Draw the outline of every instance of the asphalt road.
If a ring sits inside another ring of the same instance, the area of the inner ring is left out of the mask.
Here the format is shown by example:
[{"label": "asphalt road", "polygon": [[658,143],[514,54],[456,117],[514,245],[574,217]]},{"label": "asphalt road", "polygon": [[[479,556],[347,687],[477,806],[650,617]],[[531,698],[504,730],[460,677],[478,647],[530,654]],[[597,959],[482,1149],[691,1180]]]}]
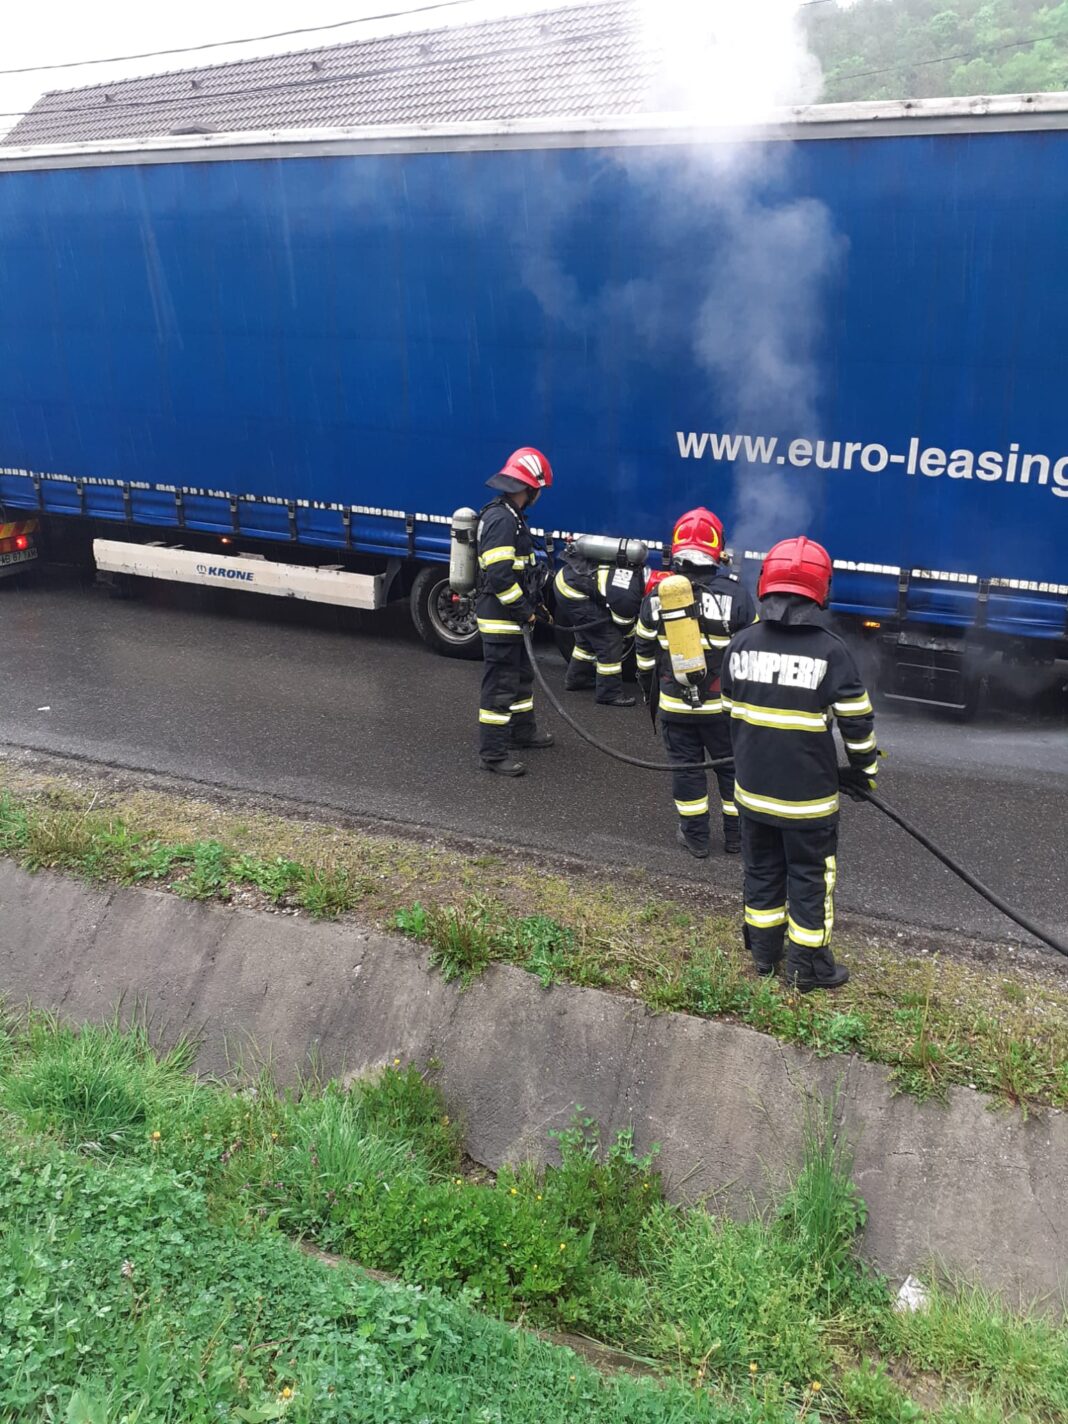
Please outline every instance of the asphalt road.
[{"label": "asphalt road", "polygon": [[[529,756],[530,775],[512,783],[479,772],[475,752],[479,665],[442,659],[423,648],[399,615],[353,615],[245,595],[155,587],[146,600],[119,602],[100,590],[51,573],[30,589],[0,589],[0,742],[343,808],[352,812],[576,855],[619,866],[645,867],[737,888],[738,862],[719,856],[698,864],[676,847],[668,778],[611,762],[584,746],[550,711],[542,720],[557,732],[556,748]],[[880,792],[1005,897],[1067,938],[1068,730],[1004,717],[965,727],[930,715],[882,710],[879,719],[880,744],[888,750]],[[1012,939],[1015,929],[872,809],[846,804],[839,857],[840,908],[919,925]],[[629,711],[595,708],[590,697],[571,694],[565,704],[606,739],[638,755],[662,756],[641,704]],[[542,661],[559,689],[563,664],[548,647]]]}]

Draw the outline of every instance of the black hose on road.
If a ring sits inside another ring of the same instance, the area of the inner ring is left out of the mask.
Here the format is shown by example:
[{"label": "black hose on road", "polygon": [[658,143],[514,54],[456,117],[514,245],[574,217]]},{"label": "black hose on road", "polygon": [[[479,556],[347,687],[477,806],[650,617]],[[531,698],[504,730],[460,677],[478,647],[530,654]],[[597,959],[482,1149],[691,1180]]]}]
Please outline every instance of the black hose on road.
[{"label": "black hose on road", "polygon": [[688,770],[693,769],[708,770],[723,765],[733,764],[733,758],[728,757],[694,763],[655,762],[631,756],[605,743],[583,728],[565,709],[544,677],[534,651],[530,627],[523,629],[523,638],[535,677],[542,691],[554,709],[579,737],[603,753],[626,764],[643,769],[662,771]]},{"label": "black hose on road", "polygon": [[[957,862],[922,831],[873,792],[861,789],[860,795],[932,854],[953,873],[995,908],[1039,941],[1068,958],[1068,946],[1008,904],[1005,900]],[[721,758],[700,763],[680,764],[650,761],[630,756],[601,741],[578,724],[564,708],[545,679],[535,656],[530,629],[524,629],[523,636],[537,681],[553,708],[582,739],[603,753],[626,764],[649,770],[706,769],[732,763],[733,758]]]},{"label": "black hose on road", "polygon": [[1009,905],[1006,901],[953,859],[923,832],[873,792],[861,789],[860,795],[875,807],[937,858],[946,867],[1003,914],[1038,940],[1068,958],[1068,946]]}]

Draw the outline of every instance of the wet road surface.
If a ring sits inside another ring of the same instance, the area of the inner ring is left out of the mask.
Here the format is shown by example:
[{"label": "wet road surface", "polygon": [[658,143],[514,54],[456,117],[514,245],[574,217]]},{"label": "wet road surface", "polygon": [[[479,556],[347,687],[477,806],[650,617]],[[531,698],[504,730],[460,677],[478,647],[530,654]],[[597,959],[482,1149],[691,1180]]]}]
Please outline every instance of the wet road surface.
[{"label": "wet road surface", "polygon": [[[541,719],[557,733],[556,748],[529,756],[530,774],[516,782],[490,777],[476,768],[478,665],[438,658],[414,637],[401,610],[359,616],[245,595],[157,587],[143,600],[115,601],[103,590],[51,571],[30,588],[0,589],[0,742],[338,807],[350,812],[566,853],[606,863],[672,872],[732,889],[739,885],[737,860],[693,861],[676,847],[668,777],[607,761],[581,742],[549,710]],[[1002,895],[1063,936],[1068,936],[1068,733],[1064,726],[998,717],[963,726],[923,711],[880,710],[879,743],[889,752],[879,791]],[[846,803],[839,856],[839,905],[846,910],[998,938],[1018,937],[1014,929],[873,809]],[[629,711],[595,708],[589,695],[569,695],[566,705],[598,734],[633,754],[661,759],[663,751],[640,704]],[[548,646],[541,660],[558,691],[564,668]]]}]

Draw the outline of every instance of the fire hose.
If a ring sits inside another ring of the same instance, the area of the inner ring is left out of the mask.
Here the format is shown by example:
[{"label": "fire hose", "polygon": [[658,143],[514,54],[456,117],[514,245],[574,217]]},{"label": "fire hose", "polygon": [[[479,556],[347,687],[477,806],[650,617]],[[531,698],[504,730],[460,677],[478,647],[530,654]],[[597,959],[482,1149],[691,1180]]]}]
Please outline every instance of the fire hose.
[{"label": "fire hose", "polygon": [[1068,945],[1018,911],[951,857],[922,831],[874,793],[858,787],[859,795],[891,820],[933,855],[954,874],[995,908],[1038,940],[1068,958]]},{"label": "fire hose", "polygon": [[[531,628],[526,626],[523,631],[524,643],[539,687],[554,709],[579,737],[603,753],[626,764],[649,770],[664,771],[713,769],[718,766],[733,764],[733,758],[727,757],[695,763],[657,762],[631,756],[602,741],[582,727],[566,710],[544,677],[534,651]],[[580,631],[584,625],[578,625],[576,629],[567,628],[566,631]]]},{"label": "fire hose", "polygon": [[[873,792],[857,787],[859,795],[904,831],[955,875],[996,909],[1039,941],[1068,958],[1068,945],[1011,906],[999,895],[956,861],[918,827]],[[553,708],[578,736],[601,752],[626,764],[649,770],[668,771],[697,769],[705,770],[732,763],[731,757],[697,763],[679,764],[667,762],[657,762],[631,756],[603,742],[585,729],[568,713],[544,677],[534,651],[531,632],[528,627],[523,634],[527,652],[540,688]]]}]

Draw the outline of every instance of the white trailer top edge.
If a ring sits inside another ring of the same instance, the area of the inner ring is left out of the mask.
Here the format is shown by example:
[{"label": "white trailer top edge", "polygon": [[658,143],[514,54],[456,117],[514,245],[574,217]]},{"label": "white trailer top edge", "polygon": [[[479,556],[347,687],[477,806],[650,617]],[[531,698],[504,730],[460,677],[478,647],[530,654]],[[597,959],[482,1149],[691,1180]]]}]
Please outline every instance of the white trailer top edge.
[{"label": "white trailer top edge", "polygon": [[679,114],[632,115],[615,118],[532,119],[423,125],[288,129],[97,140],[68,144],[0,147],[0,171],[244,159],[526,149],[600,147],[728,141],[781,141],[1068,129],[1068,92],[816,105],[777,110],[758,123],[730,125],[702,124]]}]

